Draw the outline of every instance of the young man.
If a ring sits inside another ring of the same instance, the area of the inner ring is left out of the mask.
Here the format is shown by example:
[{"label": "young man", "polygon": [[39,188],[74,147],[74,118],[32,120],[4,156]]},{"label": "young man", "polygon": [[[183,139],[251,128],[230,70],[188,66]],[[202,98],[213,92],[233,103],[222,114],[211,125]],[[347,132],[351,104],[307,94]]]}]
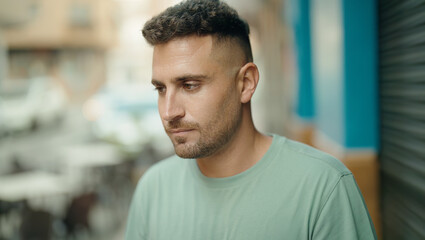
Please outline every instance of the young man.
[{"label": "young man", "polygon": [[188,0],[168,9],[145,24],[142,34],[154,48],[152,83],[158,91],[158,106],[164,128],[173,143],[176,155],[160,162],[148,170],[137,186],[129,213],[126,236],[128,240],[145,239],[220,240],[227,239],[236,240],[263,239],[375,239],[375,232],[363,200],[352,175],[339,161],[328,155],[307,146],[276,135],[264,135],[256,130],[252,122],[250,102],[259,80],[259,72],[253,61],[249,39],[249,27],[234,10],[222,2],[209,0]]}]

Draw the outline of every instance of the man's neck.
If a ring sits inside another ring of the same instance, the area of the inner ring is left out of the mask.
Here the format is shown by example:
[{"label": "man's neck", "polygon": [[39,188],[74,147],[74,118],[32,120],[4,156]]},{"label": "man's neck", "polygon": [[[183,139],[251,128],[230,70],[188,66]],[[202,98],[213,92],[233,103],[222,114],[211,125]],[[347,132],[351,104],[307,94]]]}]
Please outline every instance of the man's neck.
[{"label": "man's neck", "polygon": [[270,147],[273,138],[264,135],[257,131],[251,121],[246,122],[242,122],[240,129],[235,134],[229,143],[217,153],[209,157],[197,159],[197,163],[200,170],[206,177],[218,178],[229,177],[240,173],[248,169],[256,164],[260,160]]}]

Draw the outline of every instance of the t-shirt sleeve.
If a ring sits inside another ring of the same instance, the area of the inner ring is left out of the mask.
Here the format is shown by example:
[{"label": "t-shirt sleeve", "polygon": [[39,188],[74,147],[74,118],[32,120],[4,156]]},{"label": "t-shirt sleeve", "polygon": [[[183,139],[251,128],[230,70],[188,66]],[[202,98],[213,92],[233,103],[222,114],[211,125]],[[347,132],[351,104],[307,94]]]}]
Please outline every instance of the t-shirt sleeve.
[{"label": "t-shirt sleeve", "polygon": [[125,237],[126,240],[142,240],[147,239],[145,235],[145,230],[146,223],[145,216],[145,211],[144,207],[146,203],[146,198],[143,193],[144,189],[143,188],[143,181],[139,181],[139,182],[133,195],[132,201],[130,206],[128,215],[127,222]]},{"label": "t-shirt sleeve", "polygon": [[342,239],[347,240],[362,240],[377,239],[374,227],[365,204],[362,196],[352,174],[348,174],[342,176],[337,183],[324,204],[315,224],[312,236],[312,239],[317,240],[325,239],[328,240],[338,240]]}]

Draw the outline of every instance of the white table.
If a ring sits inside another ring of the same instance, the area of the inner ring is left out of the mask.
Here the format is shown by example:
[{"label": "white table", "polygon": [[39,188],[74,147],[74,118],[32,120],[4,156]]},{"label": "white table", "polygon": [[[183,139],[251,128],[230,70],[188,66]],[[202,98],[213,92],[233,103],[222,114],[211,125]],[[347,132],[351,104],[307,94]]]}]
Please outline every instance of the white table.
[{"label": "white table", "polygon": [[34,209],[41,209],[49,211],[53,214],[62,215],[68,201],[74,190],[67,183],[62,175],[55,174],[41,171],[31,171],[20,173],[0,176],[0,200],[11,202],[17,202],[26,200],[29,206]]},{"label": "white table", "polygon": [[18,201],[28,199],[42,198],[54,195],[59,195],[66,194],[69,192],[64,184],[63,177],[59,175],[51,173],[39,171],[31,171],[29,172],[24,172],[15,174],[5,175],[0,176],[0,199],[7,201]]}]

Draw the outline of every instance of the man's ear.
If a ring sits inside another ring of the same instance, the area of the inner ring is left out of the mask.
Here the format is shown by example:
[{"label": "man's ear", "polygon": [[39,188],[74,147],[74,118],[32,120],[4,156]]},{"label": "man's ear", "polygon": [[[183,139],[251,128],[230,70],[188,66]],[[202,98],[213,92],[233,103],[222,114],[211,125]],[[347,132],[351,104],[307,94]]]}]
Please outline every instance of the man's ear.
[{"label": "man's ear", "polygon": [[248,103],[251,99],[256,89],[259,79],[259,72],[257,67],[254,63],[250,62],[246,64],[239,70],[239,85],[241,93],[240,97],[240,101],[243,103]]}]

